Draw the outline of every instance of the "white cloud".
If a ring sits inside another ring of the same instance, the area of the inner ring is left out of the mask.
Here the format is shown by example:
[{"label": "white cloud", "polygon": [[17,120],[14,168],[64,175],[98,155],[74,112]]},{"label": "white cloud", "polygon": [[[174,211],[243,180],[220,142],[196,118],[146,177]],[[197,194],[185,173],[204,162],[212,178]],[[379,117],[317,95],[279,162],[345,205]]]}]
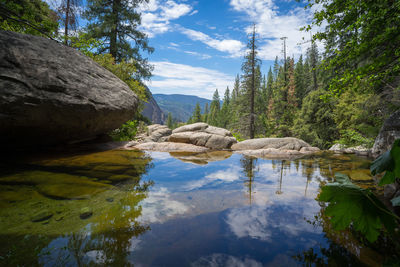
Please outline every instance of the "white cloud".
[{"label": "white cloud", "polygon": [[142,22],[141,27],[146,34],[151,38],[158,34],[161,34],[170,31],[172,28],[170,21],[175,20],[183,16],[193,14],[192,8],[190,5],[183,3],[178,3],[172,0],[151,0],[147,3],[143,3],[139,8],[139,11],[142,12]]},{"label": "white cloud", "polygon": [[[273,0],[231,0],[230,4],[233,10],[244,13],[247,21],[255,23],[257,32],[260,36],[259,47],[259,55],[261,59],[268,60],[274,60],[276,56],[282,57],[282,42],[281,37],[289,37],[286,41],[287,49],[287,56],[294,56],[296,57],[305,52],[309,44],[299,45],[297,44],[303,41],[303,37],[306,41],[310,38],[309,33],[300,31],[300,28],[309,24],[311,17],[312,11],[308,9],[298,8],[291,10],[286,14],[282,14],[278,13],[278,9]],[[249,27],[245,30],[250,33],[251,27]]]},{"label": "white cloud", "polygon": [[231,39],[225,39],[221,40],[215,39],[199,31],[194,30],[181,27],[180,28],[181,32],[190,38],[191,40],[198,41],[202,42],[208,46],[215,49],[219,51],[228,53],[233,57],[241,57],[243,54],[243,49],[245,48],[245,44],[237,40]]},{"label": "white cloud", "polygon": [[209,69],[201,67],[194,67],[189,65],[179,64],[163,61],[159,61],[157,62],[150,62],[154,67],[153,74],[155,78],[147,84],[151,89],[152,92],[171,94],[178,93],[198,96],[210,99],[210,98],[217,87],[221,95],[228,85],[231,89],[234,77],[216,70]]},{"label": "white cloud", "polygon": [[201,59],[207,59],[211,58],[211,56],[207,54],[200,53],[192,51],[184,51],[184,53],[198,57]]}]

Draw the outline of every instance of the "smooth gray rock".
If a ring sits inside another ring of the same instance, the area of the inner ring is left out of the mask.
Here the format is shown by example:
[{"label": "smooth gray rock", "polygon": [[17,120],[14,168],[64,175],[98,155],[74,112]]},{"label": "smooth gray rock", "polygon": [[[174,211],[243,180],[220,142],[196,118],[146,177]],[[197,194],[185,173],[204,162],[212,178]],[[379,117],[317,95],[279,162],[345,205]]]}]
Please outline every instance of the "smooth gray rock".
[{"label": "smooth gray rock", "polygon": [[395,111],[390,117],[386,119],[375,141],[374,145],[372,149],[372,153],[374,156],[378,156],[391,149],[392,145],[396,139],[400,139],[400,110]]},{"label": "smooth gray rock", "polygon": [[347,147],[341,144],[335,144],[328,150],[338,153],[351,154],[355,154],[360,155],[367,156],[371,153],[371,149],[369,149],[363,146],[349,147]]},{"label": "smooth gray rock", "polygon": [[127,85],[110,72],[76,50],[46,38],[4,31],[0,31],[0,142],[5,146],[47,145],[91,139],[114,129],[133,117],[138,105],[138,98]]},{"label": "smooth gray rock", "polygon": [[303,153],[297,150],[283,150],[275,148],[268,148],[264,149],[246,150],[238,150],[234,152],[237,153],[252,157],[260,158],[273,159],[293,159],[301,157],[307,153]]},{"label": "smooth gray rock", "polygon": [[209,125],[205,123],[199,122],[200,123],[196,123],[182,126],[177,128],[173,130],[172,134],[183,132],[187,132],[202,131],[209,127]]},{"label": "smooth gray rock", "polygon": [[312,147],[307,143],[301,139],[290,137],[283,138],[263,138],[251,139],[240,142],[232,145],[231,150],[252,150],[265,149],[272,148],[282,150],[295,150],[300,151],[301,148],[306,147]]},{"label": "smooth gray rock", "polygon": [[200,146],[204,146],[211,149],[229,149],[233,144],[237,142],[236,140],[228,130],[222,128],[211,126],[205,123],[193,123],[195,124],[186,125],[173,130],[172,134],[169,138],[169,142],[186,143],[195,145]]},{"label": "smooth gray rock", "polygon": [[172,130],[167,127],[168,126],[158,124],[154,124],[149,126],[148,125],[148,129],[147,136],[149,136],[144,138],[145,142],[162,142],[166,141],[171,134],[172,132]]}]

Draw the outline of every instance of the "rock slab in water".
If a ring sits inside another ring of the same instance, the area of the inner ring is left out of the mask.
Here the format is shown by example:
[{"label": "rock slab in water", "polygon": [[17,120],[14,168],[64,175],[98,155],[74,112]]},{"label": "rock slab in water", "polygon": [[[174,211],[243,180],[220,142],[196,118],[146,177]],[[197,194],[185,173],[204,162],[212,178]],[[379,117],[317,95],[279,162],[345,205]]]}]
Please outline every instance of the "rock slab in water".
[{"label": "rock slab in water", "polygon": [[360,155],[367,156],[371,153],[371,149],[369,149],[363,146],[349,147],[347,147],[341,144],[335,144],[328,150],[338,153],[351,154],[355,154]]},{"label": "rock slab in water", "polygon": [[81,209],[80,214],[80,218],[82,219],[86,219],[92,216],[93,215],[93,211],[88,207],[85,207]]},{"label": "rock slab in water", "polygon": [[132,118],[138,105],[138,99],[129,87],[113,74],[76,50],[46,38],[4,31],[0,31],[0,139],[3,146],[47,145],[89,139],[119,127],[123,123]]},{"label": "rock slab in water", "polygon": [[391,149],[391,147],[395,140],[400,138],[400,110],[398,110],[392,114],[388,119],[386,119],[375,141],[374,145],[372,149],[372,153],[373,155],[378,156]]},{"label": "rock slab in water", "polygon": [[39,222],[44,221],[49,219],[53,216],[53,212],[52,214],[51,212],[47,210],[42,210],[44,211],[41,211],[34,215],[31,219],[32,222]]},{"label": "rock slab in water", "polygon": [[211,126],[205,123],[193,123],[195,124],[185,125],[173,130],[172,134],[169,138],[169,142],[184,143],[205,147],[212,149],[229,149],[233,144],[237,142],[235,138],[232,136],[231,132],[225,129]]}]

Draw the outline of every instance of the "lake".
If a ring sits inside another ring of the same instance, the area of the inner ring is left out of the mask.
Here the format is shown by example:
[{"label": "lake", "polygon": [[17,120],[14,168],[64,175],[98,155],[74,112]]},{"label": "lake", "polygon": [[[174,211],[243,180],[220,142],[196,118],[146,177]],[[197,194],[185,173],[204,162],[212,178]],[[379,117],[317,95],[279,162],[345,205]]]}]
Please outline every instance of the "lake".
[{"label": "lake", "polygon": [[199,154],[130,151],[125,149],[108,151],[63,155],[20,160],[3,160],[1,164],[0,181],[0,264],[6,266],[85,266],[89,265],[114,266],[285,266],[320,265],[342,266],[377,265],[382,264],[383,256],[360,243],[347,232],[338,233],[331,230],[328,219],[323,216],[324,204],[315,200],[322,184],[332,181],[335,172],[346,172],[362,187],[372,186],[368,169],[370,163],[368,159],[351,155],[340,155],[327,152],[292,160],[257,159],[222,151]]}]

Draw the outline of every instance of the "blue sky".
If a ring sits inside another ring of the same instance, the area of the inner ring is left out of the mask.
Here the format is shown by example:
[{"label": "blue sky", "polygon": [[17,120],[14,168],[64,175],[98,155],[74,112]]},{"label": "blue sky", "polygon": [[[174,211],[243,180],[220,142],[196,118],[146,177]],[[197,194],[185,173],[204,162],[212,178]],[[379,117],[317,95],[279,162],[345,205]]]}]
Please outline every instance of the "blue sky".
[{"label": "blue sky", "polygon": [[[262,61],[262,72],[266,73],[277,55],[282,60],[282,42],[279,37],[287,36],[287,55],[296,57],[305,52],[309,44],[298,45],[302,38],[309,39],[311,34],[298,30],[303,26],[307,25],[310,21],[313,10],[304,9],[306,3],[293,0],[189,0],[150,0],[141,6],[142,20],[141,30],[148,34],[150,45],[155,48],[155,53],[147,55],[150,62],[154,67],[153,76],[147,84],[153,93],[194,95],[211,99],[216,87],[222,96],[227,86],[232,90],[235,75],[240,74],[243,58],[246,52],[247,36],[253,23],[255,23],[259,38],[259,57]],[[45,0],[51,3],[59,0]]]},{"label": "blue sky", "polygon": [[262,60],[262,71],[266,73],[276,57],[282,58],[282,42],[279,37],[287,36],[287,54],[296,58],[307,49],[308,44],[298,45],[302,38],[309,39],[309,34],[298,30],[309,23],[312,11],[304,9],[305,3],[292,0],[281,1],[271,0],[200,0],[196,1],[182,0],[152,0],[141,7],[142,15],[142,28],[149,36],[150,45],[155,48],[155,52],[149,56],[149,60],[154,66],[154,75],[148,85],[153,93],[171,94],[175,93],[195,95],[210,99],[215,89],[218,88],[221,96],[227,87],[232,88],[235,75],[239,73],[246,51],[247,35],[252,24],[255,23],[259,38],[259,56]]}]

